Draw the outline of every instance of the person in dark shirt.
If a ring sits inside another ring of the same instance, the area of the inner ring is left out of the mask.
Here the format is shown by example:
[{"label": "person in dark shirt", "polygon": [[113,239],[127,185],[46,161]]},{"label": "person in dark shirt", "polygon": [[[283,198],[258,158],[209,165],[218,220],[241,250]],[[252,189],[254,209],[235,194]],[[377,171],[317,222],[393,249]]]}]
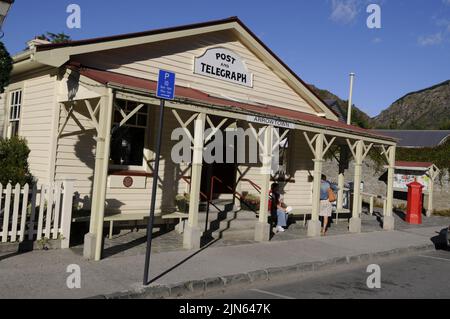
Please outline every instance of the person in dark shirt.
[{"label": "person in dark shirt", "polygon": [[284,232],[287,225],[288,217],[288,213],[283,203],[281,195],[279,189],[279,184],[275,183],[271,185],[271,213],[272,219],[277,221],[276,224],[277,225],[276,230],[278,232]]}]

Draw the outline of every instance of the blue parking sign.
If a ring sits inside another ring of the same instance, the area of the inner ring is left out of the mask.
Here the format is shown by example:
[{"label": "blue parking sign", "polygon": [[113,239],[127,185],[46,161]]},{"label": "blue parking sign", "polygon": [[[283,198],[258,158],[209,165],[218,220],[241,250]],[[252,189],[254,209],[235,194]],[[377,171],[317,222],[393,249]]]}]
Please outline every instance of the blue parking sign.
[{"label": "blue parking sign", "polygon": [[163,70],[160,70],[157,88],[157,97],[167,100],[173,100],[175,96],[175,89],[176,75],[175,73]]}]

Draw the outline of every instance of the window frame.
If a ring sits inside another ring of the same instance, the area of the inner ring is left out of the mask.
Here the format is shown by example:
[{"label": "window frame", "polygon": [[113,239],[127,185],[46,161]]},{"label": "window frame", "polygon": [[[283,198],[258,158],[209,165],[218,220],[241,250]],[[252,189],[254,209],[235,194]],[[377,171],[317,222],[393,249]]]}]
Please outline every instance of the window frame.
[{"label": "window frame", "polygon": [[[150,104],[119,98],[115,100],[116,104],[118,99],[119,100],[129,103],[144,104],[143,108],[147,108],[146,119],[146,123],[145,127],[142,125],[130,124],[129,122],[125,123],[122,127],[126,126],[134,128],[139,128],[144,129],[145,133],[144,134],[144,145],[142,155],[142,165],[130,165],[110,164],[108,168],[112,170],[135,171],[147,171],[147,164],[145,159],[145,155],[149,148],[148,141],[148,137],[150,130],[150,124],[149,126],[151,106]],[[114,106],[113,118],[113,122],[112,120],[113,125],[121,124],[114,120],[118,111]],[[135,114],[138,123],[138,115],[144,115],[140,110]],[[111,148],[110,154],[112,150]]]},{"label": "window frame", "polygon": [[[12,131],[12,123],[16,123],[17,127],[17,134],[13,136],[20,136],[20,127],[22,122],[22,118],[24,107],[24,94],[23,83],[13,86],[7,89],[6,96],[6,107],[7,107],[5,119],[6,122],[4,135],[8,138],[13,138]],[[20,97],[19,104],[13,104],[13,95],[20,92]],[[11,117],[12,113],[12,109],[18,107],[18,115],[13,120]]]}]

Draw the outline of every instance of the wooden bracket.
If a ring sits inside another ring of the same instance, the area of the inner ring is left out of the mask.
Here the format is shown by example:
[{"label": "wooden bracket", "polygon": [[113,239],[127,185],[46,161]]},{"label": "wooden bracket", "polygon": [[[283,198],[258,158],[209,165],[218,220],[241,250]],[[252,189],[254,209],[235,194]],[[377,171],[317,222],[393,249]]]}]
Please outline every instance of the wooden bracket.
[{"label": "wooden bracket", "polygon": [[191,116],[187,121],[183,121],[178,113],[176,109],[172,109],[172,113],[173,113],[176,119],[185,132],[188,138],[190,139],[191,143],[194,143],[194,139],[188,128],[188,127],[199,115],[199,113],[196,113]]},{"label": "wooden bracket", "polygon": [[[90,101],[86,99],[87,100],[84,100],[86,107],[90,115],[92,124],[96,128],[97,132],[97,134],[100,134],[99,123],[96,117]],[[97,110],[102,101],[102,99],[101,98],[96,107]]]},{"label": "wooden bracket", "polygon": [[219,124],[218,126],[214,126],[209,116],[207,116],[206,119],[209,125],[212,130],[212,132],[207,136],[205,140],[205,144],[209,142],[212,138],[213,136],[217,134],[217,133],[224,125],[228,120],[228,118],[223,119]]},{"label": "wooden bracket", "polygon": [[314,144],[314,143],[317,139],[319,135],[320,134],[315,134],[313,138],[311,139],[310,139],[308,134],[306,133],[308,132],[304,132],[304,135],[307,142],[312,152],[316,159],[317,157],[316,150]]}]

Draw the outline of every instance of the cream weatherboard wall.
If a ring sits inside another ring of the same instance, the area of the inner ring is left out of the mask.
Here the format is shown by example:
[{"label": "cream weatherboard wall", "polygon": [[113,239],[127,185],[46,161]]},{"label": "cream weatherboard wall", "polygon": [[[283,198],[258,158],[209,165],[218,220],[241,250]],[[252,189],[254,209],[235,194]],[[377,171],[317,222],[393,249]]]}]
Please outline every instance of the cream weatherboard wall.
[{"label": "cream weatherboard wall", "polygon": [[[59,114],[58,132],[62,132],[58,140],[56,150],[56,156],[55,179],[72,179],[75,181],[74,186],[76,192],[76,202],[81,208],[89,210],[91,202],[92,184],[94,177],[95,155],[95,148],[96,144],[95,137],[96,133],[85,108],[80,102],[74,109],[74,116],[69,118],[67,122],[69,106],[63,105]],[[80,129],[84,129],[84,133],[78,133]],[[62,129],[65,122],[66,126]]]},{"label": "cream weatherboard wall", "polygon": [[[301,96],[281,79],[252,52],[238,40],[234,33],[228,32],[220,32],[151,44],[144,44],[137,46],[104,51],[76,56],[72,59],[85,65],[132,76],[149,79],[156,81],[159,69],[164,69],[176,72],[177,76],[177,85],[194,88],[215,96],[277,106],[284,108],[311,113],[316,113]],[[250,88],[199,75],[193,73],[194,59],[204,54],[206,50],[215,47],[222,47],[231,50],[240,55],[250,72],[254,74],[254,87]]]},{"label": "cream weatherboard wall", "polygon": [[50,74],[37,75],[24,81],[23,86],[22,105],[20,122],[19,135],[27,140],[28,146],[30,150],[29,160],[30,170],[33,175],[38,181],[39,184],[45,184],[49,182],[50,178],[53,154],[52,148],[54,137],[54,132],[56,104],[57,76]]}]

